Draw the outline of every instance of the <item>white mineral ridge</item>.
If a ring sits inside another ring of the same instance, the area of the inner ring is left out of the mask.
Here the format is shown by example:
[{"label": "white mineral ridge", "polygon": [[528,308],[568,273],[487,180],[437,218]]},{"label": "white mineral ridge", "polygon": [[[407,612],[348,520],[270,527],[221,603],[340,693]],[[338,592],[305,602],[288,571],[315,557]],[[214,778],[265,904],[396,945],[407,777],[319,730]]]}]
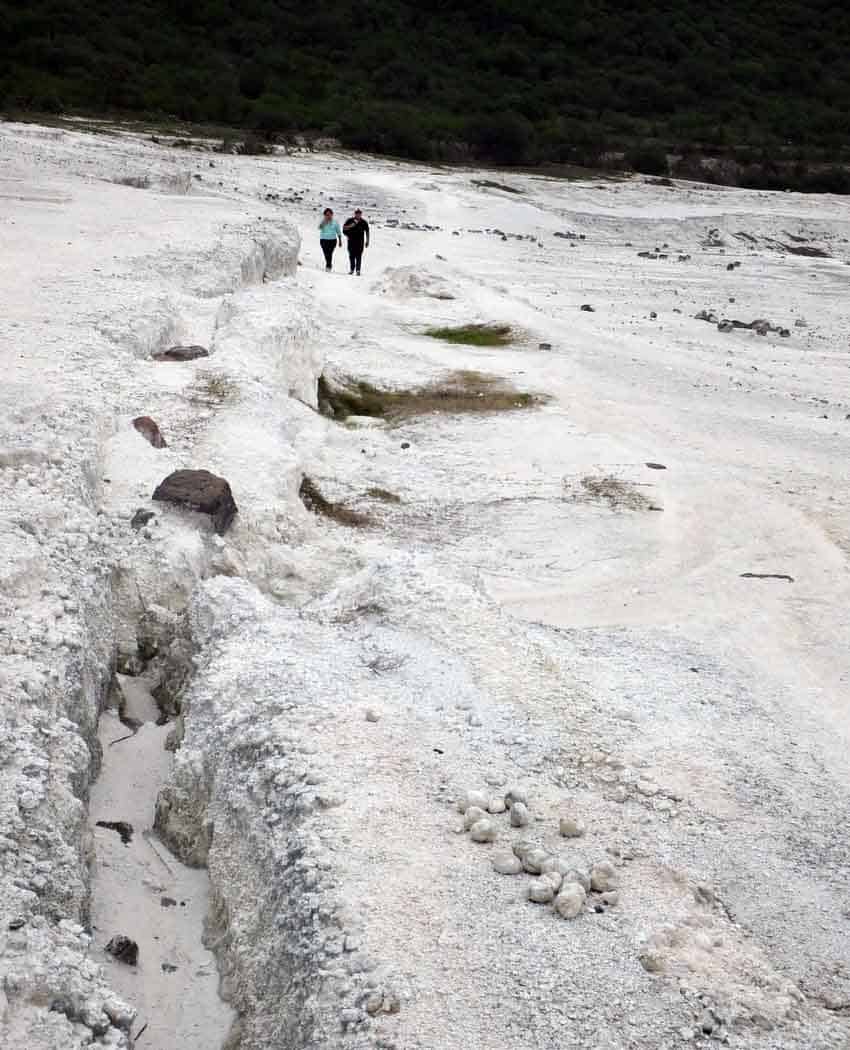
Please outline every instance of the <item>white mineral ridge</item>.
[{"label": "white mineral ridge", "polygon": [[[494,1049],[677,1050],[703,1017],[741,1050],[830,1050],[850,1044],[845,820],[850,804],[849,490],[850,364],[846,319],[850,229],[846,198],[755,192],[631,177],[560,180],[536,173],[454,170],[325,152],[250,158],[154,143],[131,129],[91,136],[65,120],[59,128],[0,123],[0,483],[0,1045],[35,1050],[128,1047],[149,1016],[138,1050],[238,1045],[240,1050]],[[452,376],[486,398],[492,375],[541,398],[535,407],[343,425],[315,412],[321,371],[382,387],[411,389]],[[154,485],[179,468],[204,468],[229,480],[239,512],[222,538],[201,515],[151,502]],[[361,278],[348,276],[344,251],[326,275],[316,241],[319,210],[330,201],[339,216],[360,205],[373,227]],[[88,812],[101,708],[121,696],[148,723],[137,740],[111,745]],[[514,326],[511,346],[473,349],[425,337],[428,327],[490,322]],[[306,473],[327,499],[371,516],[369,527],[351,528],[306,510],[297,493]],[[510,856],[566,878],[553,904],[535,908]],[[89,826],[99,814],[136,823],[148,872],[137,879],[115,833]],[[184,675],[182,718],[153,732],[149,697]],[[106,938],[139,927],[140,966],[123,972],[103,954]],[[452,831],[458,798],[481,809],[487,847]],[[139,640],[162,646],[142,691],[111,671],[132,671]],[[731,321],[765,318],[791,335],[719,328],[694,316],[704,310]],[[152,363],[151,354],[176,343],[200,343],[211,355],[188,363]],[[187,905],[155,929],[162,886],[185,887]],[[169,445],[155,450],[130,425],[141,414],[154,418]],[[529,805],[530,829],[515,828],[492,797]],[[587,872],[610,855],[622,903],[609,909],[610,871]],[[580,814],[585,836],[562,838],[558,818]],[[156,515],[138,531],[128,524],[138,508]],[[142,755],[157,782],[138,789]]]}]

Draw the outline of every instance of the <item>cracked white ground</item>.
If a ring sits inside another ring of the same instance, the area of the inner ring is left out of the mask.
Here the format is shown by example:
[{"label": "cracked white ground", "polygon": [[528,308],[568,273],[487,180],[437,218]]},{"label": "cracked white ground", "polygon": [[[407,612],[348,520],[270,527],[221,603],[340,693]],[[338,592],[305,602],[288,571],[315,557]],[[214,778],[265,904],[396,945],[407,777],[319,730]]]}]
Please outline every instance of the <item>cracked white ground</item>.
[{"label": "cracked white ground", "polygon": [[[845,200],[626,180],[563,182],[531,175],[449,170],[327,153],[249,159],[166,147],[132,134],[103,135],[8,124],[0,126],[0,408],[0,1044],[36,1050],[85,1047],[494,1049],[507,1047],[665,1050],[715,1042],[758,1050],[850,1048],[848,604],[850,379],[846,326],[850,224]],[[541,402],[503,412],[334,421],[315,411],[319,374],[412,389],[460,371],[497,376]],[[491,857],[525,837],[583,872],[602,859],[616,865],[620,900],[608,907],[595,892],[574,920],[527,899],[530,874],[496,874]],[[240,514],[222,539],[199,517],[149,500],[155,484],[180,467],[209,469],[230,481]],[[322,270],[316,224],[327,202],[341,218],[360,205],[373,227],[360,278]],[[526,791],[531,822],[521,829],[496,812],[497,843],[474,843],[457,808],[467,789],[499,801],[511,787]],[[511,346],[479,350],[426,337],[429,326],[505,322],[516,331]],[[372,517],[369,527],[351,528],[305,510],[297,490],[306,473],[328,498]],[[118,660],[147,722],[134,734],[107,709],[99,722],[105,760],[98,781],[98,716],[126,687]],[[761,317],[791,333],[721,332],[697,312],[748,322]],[[151,353],[176,343],[201,343],[211,355],[189,363],[154,363]],[[138,966],[113,960],[103,948],[118,933],[138,941]],[[140,414],[157,420],[169,447],[154,450],[130,424]],[[154,726],[149,688],[183,710],[173,725]],[[559,837],[560,816],[585,822],[582,838]],[[132,822],[128,846],[96,820]],[[138,507],[157,514],[142,530],[129,527]]]}]

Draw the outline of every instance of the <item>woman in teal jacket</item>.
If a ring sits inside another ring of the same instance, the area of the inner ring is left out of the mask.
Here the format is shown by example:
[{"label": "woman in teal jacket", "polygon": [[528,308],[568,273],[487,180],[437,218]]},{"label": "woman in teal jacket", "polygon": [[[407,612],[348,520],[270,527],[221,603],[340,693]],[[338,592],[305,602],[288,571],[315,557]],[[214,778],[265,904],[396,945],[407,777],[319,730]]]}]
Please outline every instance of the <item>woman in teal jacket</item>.
[{"label": "woman in teal jacket", "polygon": [[332,259],[334,251],[337,245],[342,246],[342,232],[338,223],[333,217],[333,210],[327,207],[323,213],[323,220],[319,223],[320,241],[326,264],[326,271],[332,271]]}]

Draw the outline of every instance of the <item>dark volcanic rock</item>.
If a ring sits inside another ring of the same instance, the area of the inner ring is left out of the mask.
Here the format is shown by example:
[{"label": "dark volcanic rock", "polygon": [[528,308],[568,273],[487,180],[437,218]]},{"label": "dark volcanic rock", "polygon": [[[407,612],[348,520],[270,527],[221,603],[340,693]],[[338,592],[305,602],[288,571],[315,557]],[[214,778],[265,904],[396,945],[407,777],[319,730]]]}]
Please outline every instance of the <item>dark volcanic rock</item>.
[{"label": "dark volcanic rock", "polygon": [[156,516],[154,512],[144,508],[138,508],[134,514],[130,522],[131,528],[137,531],[146,525]]},{"label": "dark volcanic rock", "polygon": [[122,842],[125,846],[131,842],[134,830],[132,824],[125,821],[109,821],[101,820],[96,822],[96,826],[114,831],[119,834]]},{"label": "dark volcanic rock", "polygon": [[138,946],[136,942],[129,938],[123,935],[117,935],[110,940],[106,946],[106,951],[113,955],[117,960],[131,966],[137,965],[138,959]]},{"label": "dark volcanic rock", "polygon": [[209,351],[204,347],[197,345],[189,345],[185,346],[175,346],[163,351],[152,354],[154,360],[161,361],[176,361],[180,362],[193,360],[197,358],[209,356]]},{"label": "dark volcanic rock", "polygon": [[142,416],[134,418],[131,425],[155,448],[166,448],[167,444],[156,422],[150,416]]},{"label": "dark volcanic rock", "polygon": [[221,536],[227,531],[238,509],[236,505],[228,481],[205,470],[179,470],[172,473],[159,484],[153,494],[153,500],[173,503],[191,510],[210,515],[216,532]]}]

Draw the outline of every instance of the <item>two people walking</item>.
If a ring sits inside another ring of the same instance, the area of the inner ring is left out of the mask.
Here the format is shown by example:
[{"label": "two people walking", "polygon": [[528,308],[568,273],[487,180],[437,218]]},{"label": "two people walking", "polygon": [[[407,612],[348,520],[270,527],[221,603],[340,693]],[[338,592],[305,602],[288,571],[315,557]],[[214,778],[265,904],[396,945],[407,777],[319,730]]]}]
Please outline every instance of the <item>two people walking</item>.
[{"label": "two people walking", "polygon": [[361,209],[356,209],[352,217],[346,220],[341,230],[331,208],[326,208],[323,213],[323,219],[319,224],[320,242],[326,265],[326,271],[331,271],[333,255],[337,246],[342,247],[342,235],[347,237],[350,268],[350,275],[360,275],[363,251],[369,244],[369,223],[363,218]]}]

